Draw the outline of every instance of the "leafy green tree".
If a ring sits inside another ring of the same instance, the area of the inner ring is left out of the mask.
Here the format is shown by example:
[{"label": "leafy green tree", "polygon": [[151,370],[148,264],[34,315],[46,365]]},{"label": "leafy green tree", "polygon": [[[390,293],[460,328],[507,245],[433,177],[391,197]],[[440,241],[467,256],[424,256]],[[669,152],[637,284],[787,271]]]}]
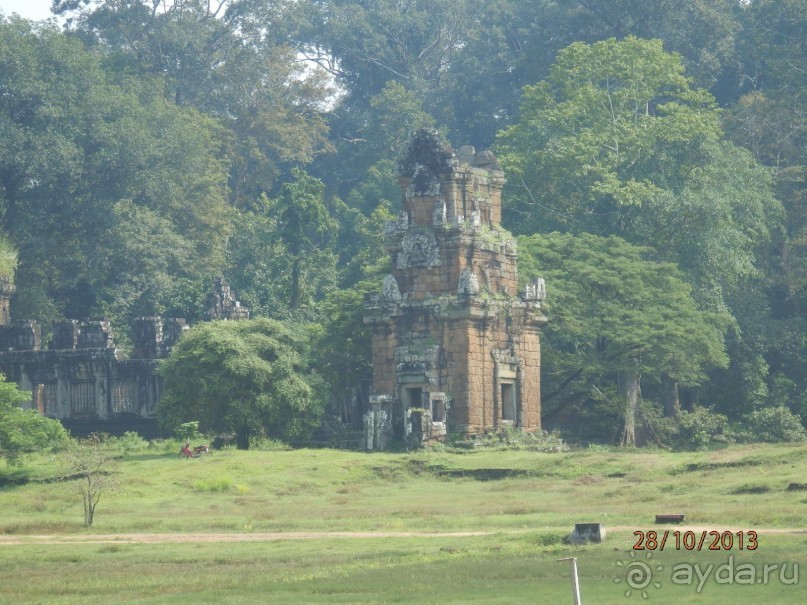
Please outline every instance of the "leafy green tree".
[{"label": "leafy green tree", "polygon": [[[289,264],[289,287],[288,291],[289,309],[297,311],[308,303],[320,288],[327,287],[328,281],[335,282],[335,258],[332,251],[332,238],[337,227],[330,215],[324,199],[325,189],[323,184],[300,169],[292,170],[295,181],[284,185],[277,199],[270,201],[269,213],[276,221],[278,236],[285,246]],[[317,272],[322,279],[311,279]]]},{"label": "leafy green tree", "polygon": [[20,295],[14,308],[36,319],[54,319],[62,316],[83,317],[106,312],[116,319],[128,319],[131,315],[160,313],[176,283],[197,278],[220,265],[229,225],[226,210],[226,166],[218,155],[223,134],[214,122],[189,108],[180,108],[164,99],[151,80],[127,79],[125,89],[109,81],[99,57],[50,26],[13,20],[0,22],[0,72],[2,76],[0,110],[4,144],[0,150],[0,223],[19,251],[18,283]]},{"label": "leafy green tree", "polygon": [[322,70],[306,68],[297,58],[297,54],[275,30],[285,30],[284,19],[293,12],[278,2],[255,3],[230,1],[185,0],[173,2],[154,2],[143,0],[107,0],[86,4],[77,10],[75,1],[56,2],[57,12],[72,16],[71,29],[91,47],[100,49],[108,56],[107,63],[111,72],[125,78],[131,73],[160,78],[166,98],[177,105],[192,107],[217,120],[229,133],[221,155],[229,162],[229,203],[238,208],[248,208],[257,203],[261,193],[269,193],[291,164],[308,163],[318,154],[329,150],[322,111],[331,90]]},{"label": "leafy green tree", "polygon": [[352,400],[356,399],[359,403],[359,414],[370,395],[369,388],[372,382],[372,359],[371,330],[364,323],[365,310],[364,301],[367,294],[378,293],[380,280],[363,280],[351,288],[330,292],[321,304],[322,315],[326,318],[316,338],[316,345],[312,353],[312,363],[329,385],[333,399],[332,411],[346,423],[350,419],[346,410],[352,407]]},{"label": "leafy green tree", "polygon": [[525,90],[519,122],[499,133],[499,155],[512,186],[509,190],[509,219],[516,230],[526,233],[556,229],[618,235],[640,245],[666,242],[656,250],[662,258],[678,263],[686,271],[702,303],[716,310],[726,305],[724,295],[744,279],[757,277],[756,253],[769,243],[782,218],[781,206],[773,199],[770,174],[745,151],[721,140],[720,116],[712,96],[703,89],[695,89],[685,74],[679,57],[664,52],[660,42],[627,38],[588,45],[577,43],[562,51],[547,80]]},{"label": "leafy green tree", "polygon": [[201,431],[235,432],[238,448],[248,449],[251,438],[265,432],[271,437],[287,440],[304,438],[319,420],[322,410],[322,400],[315,383],[316,375],[306,375],[305,356],[305,335],[294,332],[277,321],[266,319],[236,321],[218,321],[199,324],[183,335],[170,356],[161,366],[160,371],[164,381],[164,392],[158,408],[158,417],[164,427],[174,431],[182,422],[199,421]]},{"label": "leafy green tree", "polygon": [[234,229],[228,245],[227,268],[225,274],[231,286],[238,294],[239,300],[249,307],[254,317],[268,317],[279,320],[289,320],[294,316],[289,307],[289,261],[284,244],[278,233],[277,221],[265,209],[236,211],[233,216]]},{"label": "leafy green tree", "polygon": [[674,0],[659,0],[649,3],[638,0],[575,0],[566,4],[567,20],[575,24],[577,39],[590,42],[611,38],[620,39],[629,36],[648,39],[662,39],[667,50],[681,55],[688,73],[692,74],[699,86],[711,89],[718,85],[730,86],[731,79],[736,81],[739,69],[737,45],[741,26],[737,13],[737,3],[730,0],[694,0],[690,2],[678,2]]},{"label": "leafy green tree", "polygon": [[[658,259],[677,263],[694,289],[693,296],[702,308],[722,313],[735,324],[730,342],[732,356],[744,360],[730,372],[742,368],[743,395],[725,398],[724,413],[733,405],[743,406],[765,395],[752,385],[765,378],[764,345],[754,336],[758,320],[744,312],[749,296],[764,299],[760,279],[768,250],[782,220],[781,205],[774,199],[770,175],[748,152],[725,141],[714,98],[685,75],[680,57],[663,52],[661,42],[630,38],[588,44],[576,43],[561,52],[546,81],[525,89],[519,122],[499,133],[498,153],[509,179],[505,218],[517,232],[527,233],[557,229],[622,237],[635,244],[653,246]],[[674,400],[675,383],[667,381]]]},{"label": "leafy green tree", "polygon": [[520,277],[523,281],[541,275],[549,285],[548,312],[552,320],[543,331],[545,342],[543,361],[543,401],[555,407],[579,406],[610,390],[611,385],[618,384],[625,405],[622,442],[631,445],[636,443],[636,421],[642,376],[659,385],[664,374],[685,386],[695,386],[705,380],[709,368],[728,364],[722,338],[726,325],[719,315],[700,310],[691,295],[691,289],[675,265],[653,261],[651,249],[634,246],[615,236],[605,238],[589,234],[577,235],[552,233],[519,238]]},{"label": "leafy green tree", "polygon": [[67,443],[67,433],[59,421],[43,417],[35,410],[23,410],[17,405],[30,400],[30,393],[20,391],[14,383],[8,382],[0,374],[0,454],[9,464],[19,464],[24,454],[62,446]]},{"label": "leafy green tree", "polygon": [[664,191],[681,189],[692,170],[702,164],[704,143],[717,141],[721,133],[719,117],[713,97],[705,90],[693,88],[679,57],[664,52],[660,40],[643,40],[631,37],[618,41],[613,39],[591,45],[575,43],[560,52],[546,80],[524,90],[519,121],[498,135],[497,154],[509,177],[510,214],[519,216],[517,227],[523,233],[558,227],[584,229],[596,232],[619,232],[630,236],[629,227],[622,224],[624,208],[641,207]]},{"label": "leafy green tree", "polygon": [[313,59],[329,69],[344,85],[349,95],[363,100],[364,106],[392,80],[406,81],[407,87],[421,98],[430,90],[439,89],[451,59],[461,48],[465,28],[472,24],[471,3],[464,0],[449,2],[442,0],[380,0],[374,3],[352,0],[330,0],[310,4],[309,28],[300,33],[306,43],[303,50]]},{"label": "leafy green tree", "polygon": [[[807,418],[802,394],[807,386],[803,349],[807,294],[807,216],[805,212],[807,163],[807,115],[798,101],[807,85],[804,71],[805,47],[799,43],[807,31],[807,4],[802,0],[754,0],[743,4],[738,12],[744,34],[739,41],[743,62],[741,97],[726,115],[726,129],[732,140],[750,150],[757,161],[771,168],[777,197],[782,203],[785,212],[783,227],[770,250],[764,280],[759,280],[768,296],[755,306],[766,312],[754,321],[761,329],[752,335],[762,353],[744,360],[744,367],[770,370],[769,380],[756,381],[757,390],[763,394],[743,407],[746,414],[762,405],[775,406],[785,403],[794,411]],[[729,390],[734,386],[727,376],[715,383],[715,389]],[[781,387],[789,383],[786,395]],[[744,326],[746,335],[751,326]]]}]

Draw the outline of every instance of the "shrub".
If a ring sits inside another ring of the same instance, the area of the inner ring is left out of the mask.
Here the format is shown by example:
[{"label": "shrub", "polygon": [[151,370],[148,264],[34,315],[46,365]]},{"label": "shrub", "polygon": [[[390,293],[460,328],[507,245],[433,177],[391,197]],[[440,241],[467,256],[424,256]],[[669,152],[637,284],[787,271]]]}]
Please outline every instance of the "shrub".
[{"label": "shrub", "polygon": [[182,423],[175,429],[174,433],[177,439],[183,442],[188,442],[198,440],[203,437],[199,431],[199,421],[191,421],[189,422]]},{"label": "shrub", "polygon": [[539,431],[534,433],[528,432],[522,428],[507,426],[494,433],[489,433],[481,437],[469,440],[453,441],[449,442],[448,448],[461,450],[474,449],[513,450],[525,450],[551,453],[568,451],[568,447],[558,433],[554,432]]},{"label": "shrub", "polygon": [[807,432],[801,422],[800,418],[783,405],[775,407],[759,409],[747,415],[743,420],[743,425],[752,440],[764,442],[797,442],[807,440]]},{"label": "shrub", "polygon": [[128,453],[141,452],[145,451],[150,447],[150,443],[147,441],[137,433],[132,431],[127,431],[121,436],[108,439],[109,443],[118,450],[123,453]]},{"label": "shrub", "polygon": [[710,408],[695,406],[691,412],[683,410],[676,416],[676,421],[673,431],[673,443],[677,449],[702,449],[717,437],[725,433],[728,426],[728,420],[726,416],[715,412]]},{"label": "shrub", "polygon": [[199,480],[194,484],[194,488],[199,491],[208,492],[224,492],[229,490],[233,486],[231,479],[220,476]]}]

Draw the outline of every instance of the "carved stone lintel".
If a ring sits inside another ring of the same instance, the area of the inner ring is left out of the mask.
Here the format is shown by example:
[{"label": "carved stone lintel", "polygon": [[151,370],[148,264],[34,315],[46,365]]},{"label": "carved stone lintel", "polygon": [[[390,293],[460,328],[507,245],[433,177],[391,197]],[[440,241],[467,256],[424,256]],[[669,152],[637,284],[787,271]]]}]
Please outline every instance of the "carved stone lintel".
[{"label": "carved stone lintel", "polygon": [[418,232],[408,233],[401,242],[401,250],[398,254],[396,262],[397,269],[403,269],[411,267],[431,267],[440,266],[440,261],[439,252],[436,240],[433,233],[429,232]]}]

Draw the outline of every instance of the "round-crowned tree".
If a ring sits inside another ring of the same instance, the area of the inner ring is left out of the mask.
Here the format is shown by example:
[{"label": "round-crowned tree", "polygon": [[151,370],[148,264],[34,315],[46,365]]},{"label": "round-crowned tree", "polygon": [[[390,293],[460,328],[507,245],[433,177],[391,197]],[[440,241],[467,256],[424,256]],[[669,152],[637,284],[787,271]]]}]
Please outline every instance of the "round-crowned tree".
[{"label": "round-crowned tree", "polygon": [[286,440],[301,439],[316,426],[324,407],[313,385],[317,377],[308,373],[304,362],[305,338],[279,322],[267,318],[244,321],[215,321],[195,326],[180,339],[169,357],[161,365],[160,372],[164,380],[164,392],[158,408],[159,423],[166,429],[173,429],[182,423],[193,420],[199,421],[200,431],[235,432],[237,447],[248,450],[251,437],[264,433],[270,437]]}]

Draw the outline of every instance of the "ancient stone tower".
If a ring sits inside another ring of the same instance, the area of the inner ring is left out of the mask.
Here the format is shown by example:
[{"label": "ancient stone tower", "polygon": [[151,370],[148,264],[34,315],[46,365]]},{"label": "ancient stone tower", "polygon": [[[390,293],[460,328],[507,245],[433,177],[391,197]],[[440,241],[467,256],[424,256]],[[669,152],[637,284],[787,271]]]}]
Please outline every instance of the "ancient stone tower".
[{"label": "ancient stone tower", "polygon": [[392,274],[385,277],[381,294],[367,300],[365,322],[372,327],[373,391],[366,426],[369,447],[383,447],[389,435],[423,440],[438,439],[449,433],[478,434],[512,425],[531,431],[540,429],[540,326],[547,322],[540,308],[544,290],[542,281],[530,283],[521,297],[517,296],[516,245],[512,236],[500,226],[503,173],[492,153],[463,146],[456,154],[427,130],[416,133],[399,161],[398,174],[403,196],[403,210],[397,220],[385,227],[385,246],[392,258]]}]

